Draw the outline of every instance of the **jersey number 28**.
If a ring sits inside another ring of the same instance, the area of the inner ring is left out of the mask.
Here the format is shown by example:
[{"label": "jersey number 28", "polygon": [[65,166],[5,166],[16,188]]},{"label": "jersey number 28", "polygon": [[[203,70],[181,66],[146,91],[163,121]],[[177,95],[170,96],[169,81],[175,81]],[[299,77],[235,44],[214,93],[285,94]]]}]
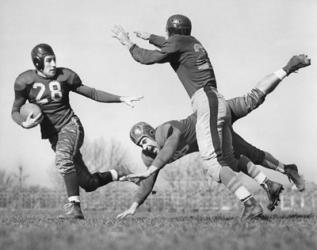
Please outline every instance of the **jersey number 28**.
[{"label": "jersey number 28", "polygon": [[[51,95],[51,99],[55,101],[58,101],[62,99],[62,95],[61,86],[59,82],[57,81],[52,81],[48,84],[50,95]],[[49,102],[48,98],[43,98],[43,96],[45,92],[46,86],[42,83],[34,83],[33,86],[33,88],[39,88],[39,91],[36,97],[36,102],[39,103],[44,104]]]}]

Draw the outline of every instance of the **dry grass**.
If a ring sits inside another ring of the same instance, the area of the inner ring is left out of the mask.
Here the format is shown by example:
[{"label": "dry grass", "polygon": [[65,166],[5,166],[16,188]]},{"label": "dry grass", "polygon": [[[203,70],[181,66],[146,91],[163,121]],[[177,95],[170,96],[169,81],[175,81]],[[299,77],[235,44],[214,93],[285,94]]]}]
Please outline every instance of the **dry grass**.
[{"label": "dry grass", "polygon": [[72,249],[77,250],[110,249],[136,249],[140,250],[145,249],[168,249],[179,250],[219,249],[223,250],[232,249],[255,249],[259,250],[266,249],[270,250],[279,249],[295,250],[317,249],[317,218],[316,214],[283,213],[277,212],[264,219],[242,223],[237,219],[237,215],[228,213],[208,214],[152,214],[148,213],[140,214],[134,217],[119,221],[114,219],[115,214],[106,214],[100,211],[96,212],[92,211],[86,212],[86,221],[63,221],[56,219],[57,211],[39,211],[33,210],[25,211],[0,211],[0,250],[29,250]]}]

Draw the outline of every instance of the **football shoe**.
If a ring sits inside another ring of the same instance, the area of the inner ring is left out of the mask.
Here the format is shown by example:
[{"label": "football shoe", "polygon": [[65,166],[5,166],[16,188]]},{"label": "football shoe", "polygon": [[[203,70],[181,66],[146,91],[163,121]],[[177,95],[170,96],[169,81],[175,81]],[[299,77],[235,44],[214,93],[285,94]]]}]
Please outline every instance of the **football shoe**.
[{"label": "football shoe", "polygon": [[59,216],[60,219],[84,219],[84,216],[81,209],[80,204],[81,203],[72,201],[64,205],[65,214]]},{"label": "football shoe", "polygon": [[296,71],[301,68],[309,66],[311,63],[311,59],[306,55],[302,54],[300,55],[296,55],[291,58],[287,64],[283,69],[287,74],[288,75]]},{"label": "football shoe", "polygon": [[290,182],[293,182],[298,190],[301,192],[305,190],[305,181],[303,177],[299,175],[297,166],[294,164],[286,164],[284,168],[285,173],[288,177]]},{"label": "football shoe", "polygon": [[254,197],[250,197],[248,200],[244,201],[244,208],[243,212],[241,216],[241,220],[245,220],[252,219],[258,217],[260,217],[263,213],[263,209],[261,205],[256,201]]},{"label": "football shoe", "polygon": [[260,185],[263,187],[267,194],[269,201],[269,205],[268,203],[267,208],[271,211],[273,211],[279,203],[280,201],[280,195],[284,188],[283,188],[282,184],[272,181],[266,178],[266,179],[263,184]]}]

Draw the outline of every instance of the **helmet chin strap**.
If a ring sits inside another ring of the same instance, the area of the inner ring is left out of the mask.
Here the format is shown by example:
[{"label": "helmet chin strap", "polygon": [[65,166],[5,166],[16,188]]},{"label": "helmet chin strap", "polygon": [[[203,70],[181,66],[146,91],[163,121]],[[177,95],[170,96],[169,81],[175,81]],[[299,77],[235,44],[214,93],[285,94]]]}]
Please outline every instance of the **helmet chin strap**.
[{"label": "helmet chin strap", "polygon": [[45,78],[49,77],[45,75],[42,71],[37,69],[36,71],[39,76],[40,74],[40,76]]}]

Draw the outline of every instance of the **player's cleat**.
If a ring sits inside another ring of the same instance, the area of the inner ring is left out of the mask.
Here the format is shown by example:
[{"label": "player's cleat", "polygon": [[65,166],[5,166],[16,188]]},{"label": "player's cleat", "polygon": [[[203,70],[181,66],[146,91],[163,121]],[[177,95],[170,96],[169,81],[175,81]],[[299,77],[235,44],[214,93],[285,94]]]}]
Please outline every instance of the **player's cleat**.
[{"label": "player's cleat", "polygon": [[249,199],[244,202],[244,208],[243,212],[241,216],[241,220],[245,220],[252,219],[258,217],[260,217],[263,213],[263,209],[261,205],[256,201],[254,197],[250,197]]},{"label": "player's cleat", "polygon": [[311,64],[311,60],[309,59],[307,55],[302,54],[300,55],[296,55],[291,58],[287,64],[283,69],[287,74],[288,75],[296,71],[301,68],[309,66]]},{"label": "player's cleat", "polygon": [[66,204],[64,206],[65,213],[64,214],[59,216],[58,218],[61,219],[84,219],[84,216],[81,209],[80,204],[81,203],[77,202],[71,201],[73,202],[69,202]]},{"label": "player's cleat", "polygon": [[286,164],[284,168],[285,173],[288,177],[290,182],[293,182],[298,190],[301,192],[305,190],[305,181],[303,177],[299,175],[297,166],[294,164]]},{"label": "player's cleat", "polygon": [[266,178],[266,179],[263,184],[260,185],[263,187],[267,194],[269,201],[270,201],[267,207],[270,211],[273,211],[278,205],[280,201],[280,195],[284,188],[283,188],[282,184],[272,181]]}]

